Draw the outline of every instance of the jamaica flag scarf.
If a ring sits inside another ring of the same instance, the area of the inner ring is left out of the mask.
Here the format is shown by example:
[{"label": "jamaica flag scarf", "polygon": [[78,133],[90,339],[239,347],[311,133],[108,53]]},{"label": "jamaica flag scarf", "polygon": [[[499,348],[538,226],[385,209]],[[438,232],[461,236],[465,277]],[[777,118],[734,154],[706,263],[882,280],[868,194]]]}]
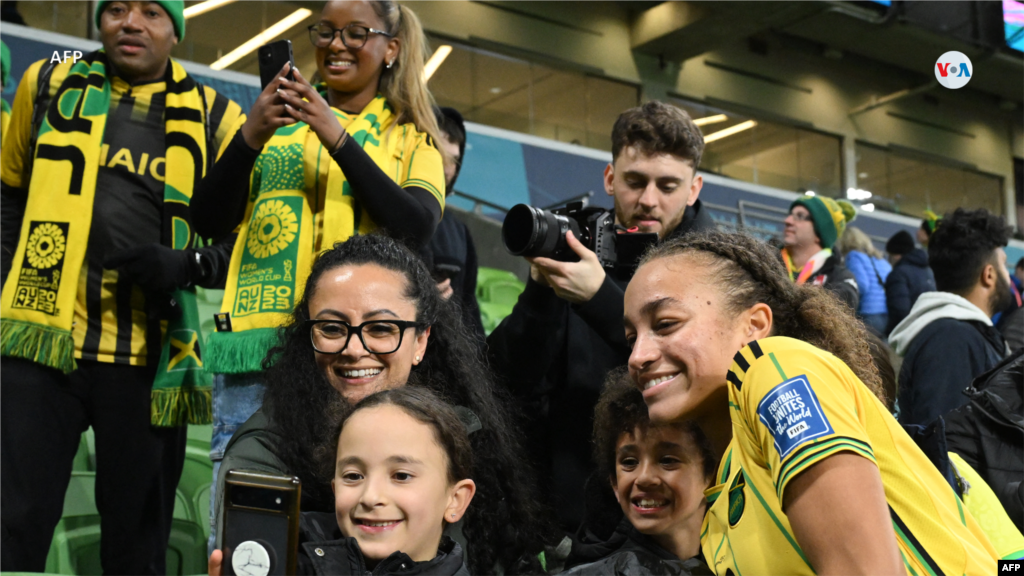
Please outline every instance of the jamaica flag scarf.
[{"label": "jamaica flag scarf", "polygon": [[[232,331],[212,333],[207,352],[207,370],[214,373],[239,373],[259,371],[265,355],[276,342],[276,328],[287,322],[311,270],[316,245],[327,249],[355,234],[366,234],[377,228],[353,195],[347,178],[307,124],[299,123],[278,130],[264,148],[253,170],[249,206],[231,258],[222,312],[229,313]],[[378,94],[355,118],[334,110],[342,126],[385,173],[397,178],[402,139],[400,130],[388,130],[395,118],[384,97]]]},{"label": "jamaica flag scarf", "polygon": [[[111,97],[106,55],[101,51],[89,54],[77,62],[58,65],[71,67],[49,105],[37,136],[29,192],[18,249],[0,301],[0,355],[22,358],[68,373],[76,369],[72,325],[80,272],[86,257],[101,149]],[[203,177],[207,163],[205,115],[200,86],[172,59],[166,75],[166,175],[163,210],[163,243],[176,249],[192,247],[195,237],[190,228],[188,205],[196,184]],[[184,311],[181,318],[169,323],[152,394],[152,423],[162,427],[211,422],[210,387],[200,359],[198,321],[194,290],[178,290],[173,296]]]}]

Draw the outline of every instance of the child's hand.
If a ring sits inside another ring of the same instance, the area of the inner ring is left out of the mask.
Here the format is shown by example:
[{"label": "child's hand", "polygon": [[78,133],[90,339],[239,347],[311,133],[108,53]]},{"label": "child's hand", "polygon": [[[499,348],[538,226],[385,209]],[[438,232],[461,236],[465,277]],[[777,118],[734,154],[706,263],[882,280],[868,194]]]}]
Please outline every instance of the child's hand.
[{"label": "child's hand", "polygon": [[223,552],[220,550],[214,550],[211,555],[208,561],[208,572],[209,576],[221,576],[221,570],[223,558]]}]

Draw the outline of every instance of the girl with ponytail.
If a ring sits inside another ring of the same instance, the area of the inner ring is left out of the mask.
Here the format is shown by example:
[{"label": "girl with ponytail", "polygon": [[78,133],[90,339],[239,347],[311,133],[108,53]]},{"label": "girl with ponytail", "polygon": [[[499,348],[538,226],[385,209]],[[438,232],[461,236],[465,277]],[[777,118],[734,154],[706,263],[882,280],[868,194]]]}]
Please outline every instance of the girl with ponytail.
[{"label": "girl with ponytail", "polygon": [[682,237],[655,247],[644,257],[625,294],[625,331],[632,350],[628,365],[631,379],[642,393],[653,423],[693,420],[709,438],[720,463],[712,485],[705,493],[709,506],[701,531],[701,546],[709,566],[718,574],[907,574],[985,573],[996,569],[996,551],[940,473],[878,400],[884,397],[863,326],[835,296],[818,286],[794,285],[769,247],[750,236],[716,233]]},{"label": "girl with ponytail", "polygon": [[265,385],[260,363],[276,341],[276,328],[288,319],[302,293],[316,254],[352,237],[377,231],[414,246],[427,244],[443,212],[445,187],[442,153],[436,145],[438,129],[423,74],[425,42],[421,23],[411,10],[390,1],[328,2],[309,31],[309,40],[315,47],[316,73],[323,81],[314,85],[307,80],[315,71],[284,67],[257,98],[245,122],[207,177],[211,182],[192,198],[195,229],[204,237],[221,238],[239,230],[231,259],[221,312],[226,315],[204,350],[205,368],[214,374],[212,459],[215,479],[229,438],[260,406]]}]

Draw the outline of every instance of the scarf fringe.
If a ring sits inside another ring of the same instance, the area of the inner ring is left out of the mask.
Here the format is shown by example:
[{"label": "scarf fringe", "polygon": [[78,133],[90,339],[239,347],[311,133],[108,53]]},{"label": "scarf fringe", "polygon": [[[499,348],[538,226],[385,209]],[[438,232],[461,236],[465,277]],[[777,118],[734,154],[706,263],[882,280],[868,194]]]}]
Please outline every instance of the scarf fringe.
[{"label": "scarf fringe", "polygon": [[262,363],[269,350],[277,344],[277,328],[257,328],[239,332],[217,332],[210,334],[204,352],[204,365],[208,373],[215,374],[238,374],[262,371]]},{"label": "scarf fringe", "polygon": [[196,425],[212,424],[212,389],[208,387],[187,389],[177,388],[155,389],[151,391],[151,424],[155,426],[168,427],[177,427],[191,424]]},{"label": "scarf fringe", "polygon": [[0,355],[25,359],[59,370],[66,374],[78,369],[74,356],[74,340],[70,331],[19,320],[5,319],[0,324]]}]

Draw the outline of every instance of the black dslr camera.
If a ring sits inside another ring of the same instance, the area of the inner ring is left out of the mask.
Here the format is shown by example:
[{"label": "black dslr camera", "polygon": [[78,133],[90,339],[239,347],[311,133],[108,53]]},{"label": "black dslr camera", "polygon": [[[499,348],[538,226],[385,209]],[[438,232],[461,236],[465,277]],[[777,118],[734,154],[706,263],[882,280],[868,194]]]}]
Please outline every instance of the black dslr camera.
[{"label": "black dslr camera", "polygon": [[502,226],[502,237],[506,250],[512,255],[530,257],[544,257],[561,261],[572,262],[580,260],[564,238],[569,230],[585,246],[595,252],[604,269],[632,273],[645,249],[657,242],[657,234],[632,231],[615,225],[613,212],[597,207],[584,208],[582,202],[572,202],[563,208],[549,211],[523,204],[514,205],[508,212]]}]

